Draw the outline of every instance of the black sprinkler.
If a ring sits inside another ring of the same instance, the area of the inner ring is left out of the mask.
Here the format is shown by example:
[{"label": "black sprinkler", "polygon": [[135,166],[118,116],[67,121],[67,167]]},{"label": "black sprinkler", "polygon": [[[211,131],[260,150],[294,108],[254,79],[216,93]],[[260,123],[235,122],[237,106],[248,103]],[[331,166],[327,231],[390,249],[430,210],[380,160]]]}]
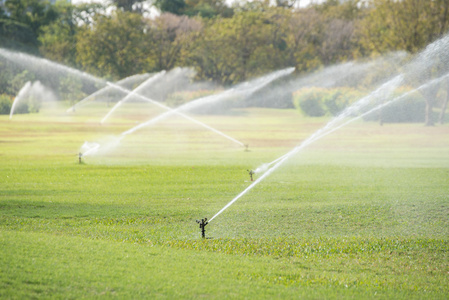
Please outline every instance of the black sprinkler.
[{"label": "black sprinkler", "polygon": [[197,220],[195,221],[198,223],[200,228],[201,228],[202,238],[205,238],[205,226],[208,224],[207,219],[208,218],[203,218],[205,219]]},{"label": "black sprinkler", "polygon": [[80,152],[78,156],[79,156],[79,164],[83,163],[82,162],[82,158],[83,154]]},{"label": "black sprinkler", "polygon": [[252,170],[247,170],[250,176],[251,181],[253,181],[253,175],[256,173]]}]

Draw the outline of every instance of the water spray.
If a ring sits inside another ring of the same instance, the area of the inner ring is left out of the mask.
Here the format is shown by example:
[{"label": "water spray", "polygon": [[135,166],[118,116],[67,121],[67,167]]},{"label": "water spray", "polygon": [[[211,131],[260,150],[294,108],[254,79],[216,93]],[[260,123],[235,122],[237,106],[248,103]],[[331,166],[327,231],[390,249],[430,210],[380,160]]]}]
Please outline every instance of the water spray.
[{"label": "water spray", "polygon": [[[107,84],[112,87],[121,90],[129,95],[133,95],[145,101],[149,102],[158,106],[168,111],[155,118],[151,120],[154,123],[161,119],[170,114],[175,114],[184,118],[203,127],[224,137],[240,145],[241,147],[245,145],[241,142],[206,124],[183,113],[177,109],[173,109],[159,102],[148,97],[142,95],[138,93],[134,90],[134,91],[129,90],[115,84],[108,82]],[[122,136],[124,136],[134,132],[138,126],[122,133]]]},{"label": "water spray", "polygon": [[[174,109],[172,109],[156,117],[138,125],[122,133],[122,135],[127,135],[147,126],[152,125],[174,114],[178,114],[182,111],[189,111],[207,104],[210,104],[233,97],[242,96],[248,96],[252,94],[256,91],[262,88],[271,82],[277,79],[290,74],[296,69],[294,68],[288,68],[273,72],[268,75],[249,81],[242,83],[219,94],[202,97],[189,102]],[[237,142],[243,146],[245,145],[243,143]]]},{"label": "water spray", "polygon": [[[102,124],[106,121],[109,116],[120,106],[125,102],[129,100],[133,96],[137,95],[138,92],[144,88],[145,88],[152,84],[164,75],[167,72],[164,70],[150,77],[136,87],[133,91],[129,91],[127,95],[122,99],[115,104],[112,108],[104,117],[100,122]],[[117,84],[113,84],[107,81],[107,85],[113,88],[117,89],[122,92],[126,93],[128,92],[117,88]]]},{"label": "water spray", "polygon": [[[66,112],[75,112],[77,106],[78,107],[79,107],[83,105],[90,100],[95,98],[95,97],[107,92],[111,89],[112,89],[107,83],[104,87],[87,96],[81,100],[68,109],[67,110]],[[132,75],[116,82],[114,84],[122,86],[129,85],[131,80],[132,81],[133,81],[137,79],[140,80],[149,76],[151,75],[146,73],[144,74]]]},{"label": "water spray", "polygon": [[197,220],[196,221],[199,225],[199,227],[201,230],[202,237],[204,240],[205,236],[205,226],[208,224],[207,219],[208,218],[203,218],[205,219]]},{"label": "water spray", "polygon": [[[319,130],[299,145],[284,155],[269,164],[265,164],[265,168],[269,171],[265,173],[227,204],[208,221],[210,222],[224,211],[230,206],[254,187],[261,181],[272,173],[278,168],[287,160],[312,143],[347,125],[352,122],[361,118],[395,102],[404,98],[412,93],[412,92],[419,91],[439,82],[449,77],[449,73],[445,74],[445,75],[430,81],[413,90],[391,100],[391,101],[380,104],[366,112],[359,115],[341,124],[337,124],[338,122],[347,117],[357,110],[366,106],[370,103],[367,99],[372,98],[369,96],[365,97],[346,110],[340,115],[326,124],[326,126]],[[373,93],[376,96],[384,96],[384,89],[390,90],[389,85],[395,86],[404,80],[402,76],[398,76],[385,84]],[[275,165],[270,168],[268,167],[273,164]]]}]

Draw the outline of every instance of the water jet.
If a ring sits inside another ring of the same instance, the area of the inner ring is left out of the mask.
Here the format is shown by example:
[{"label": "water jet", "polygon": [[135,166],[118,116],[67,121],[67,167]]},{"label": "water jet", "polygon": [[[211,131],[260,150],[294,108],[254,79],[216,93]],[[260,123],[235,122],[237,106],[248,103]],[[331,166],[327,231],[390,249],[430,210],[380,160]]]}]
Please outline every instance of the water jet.
[{"label": "water jet", "polygon": [[[449,44],[449,34],[430,45],[429,45],[409,63],[405,67],[408,73],[398,75],[387,81],[368,95],[359,100],[347,108],[323,127],[290,151],[269,164],[265,164],[260,169],[267,169],[267,171],[228,203],[212,217],[209,221],[210,222],[264,179],[271,174],[290,158],[312,143],[318,140],[353,121],[360,118],[394,102],[402,99],[411,92],[404,94],[389,101],[385,101],[399,85],[403,84],[407,75],[415,75],[418,69],[425,73],[427,69],[429,77],[431,74],[428,70],[440,62],[438,56],[443,53],[447,53],[446,49]],[[445,73],[440,72],[438,78],[431,79],[427,77],[421,81],[421,85],[412,91],[420,91],[428,88],[444,79],[449,77],[449,73]],[[343,122],[348,118],[353,117],[349,121]],[[369,111],[363,112],[364,109]],[[271,168],[268,167],[273,164]]]}]

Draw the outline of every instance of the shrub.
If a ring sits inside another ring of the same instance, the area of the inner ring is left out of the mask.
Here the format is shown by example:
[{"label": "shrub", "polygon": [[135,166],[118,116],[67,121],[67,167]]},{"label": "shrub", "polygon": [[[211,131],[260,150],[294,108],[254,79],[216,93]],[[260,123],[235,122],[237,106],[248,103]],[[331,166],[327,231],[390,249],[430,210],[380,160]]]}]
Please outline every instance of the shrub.
[{"label": "shrub", "polygon": [[191,101],[217,93],[217,91],[213,90],[198,90],[194,91],[188,91],[176,92],[169,95],[166,99],[166,104],[170,106],[171,107],[177,107],[187,103]]},{"label": "shrub", "polygon": [[417,123],[424,122],[425,118],[425,108],[426,104],[424,98],[419,93],[415,92],[408,95],[406,97],[398,98],[403,95],[411,89],[403,88],[398,90],[388,99],[385,101],[390,101],[395,100],[395,101],[381,109],[363,118],[367,121],[379,121],[383,123],[400,123],[413,122]]},{"label": "shrub", "polygon": [[322,100],[326,94],[326,89],[320,88],[306,88],[294,93],[294,104],[296,108],[303,112],[306,116],[317,117],[324,116],[326,113],[325,107]]},{"label": "shrub", "polygon": [[[38,113],[41,107],[41,102],[38,100],[32,97],[28,98],[21,99],[14,109],[14,114],[19,114]],[[2,94],[1,96],[0,94],[0,114],[10,114],[14,98],[6,94]]]},{"label": "shrub", "polygon": [[13,99],[12,98],[12,97],[6,94],[1,94],[0,97],[0,114],[9,114],[11,109]]},{"label": "shrub", "polygon": [[323,88],[308,88],[302,89],[294,93],[294,101],[295,107],[302,111],[305,115],[313,117],[318,117],[326,115],[330,115],[334,116],[338,114],[347,107],[362,98],[363,94],[361,91],[352,88],[342,87],[340,88],[327,89]]},{"label": "shrub", "polygon": [[323,101],[327,111],[331,115],[336,116],[343,110],[347,107],[351,105],[363,97],[363,92],[359,91],[352,88],[337,88],[328,90],[328,93],[324,97]]}]

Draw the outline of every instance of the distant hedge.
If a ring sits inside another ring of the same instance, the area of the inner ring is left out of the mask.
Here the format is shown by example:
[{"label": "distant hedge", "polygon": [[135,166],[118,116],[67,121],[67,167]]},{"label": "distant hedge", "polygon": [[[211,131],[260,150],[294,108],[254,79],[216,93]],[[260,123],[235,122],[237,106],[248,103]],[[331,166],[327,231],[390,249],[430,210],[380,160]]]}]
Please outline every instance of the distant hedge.
[{"label": "distant hedge", "polygon": [[11,109],[12,103],[12,97],[8,95],[4,94],[0,94],[0,114],[9,114]]},{"label": "distant hedge", "polygon": [[363,97],[363,93],[357,90],[350,88],[337,88],[329,89],[312,87],[314,88],[305,88],[295,92],[293,95],[294,106],[301,111],[304,115],[312,117],[318,117],[327,115],[334,116],[338,115],[343,110],[350,105]]},{"label": "distant hedge", "polygon": [[[350,88],[335,88],[331,89],[321,88],[305,88],[294,93],[294,104],[297,109],[301,111],[304,115],[312,117],[331,116],[336,116],[344,109],[359,100],[364,96],[363,92]],[[405,87],[398,90],[388,98],[384,99],[384,103],[392,102],[381,109],[377,110],[370,114],[362,118],[366,121],[378,121],[382,123],[395,123],[418,122],[423,122],[425,118],[425,100],[418,92],[407,94],[410,88]],[[366,111],[370,110],[367,107]]]},{"label": "distant hedge", "polygon": [[[40,109],[41,105],[40,101],[37,100],[33,98],[28,98],[30,99],[25,99],[28,101],[22,101],[16,106],[14,110],[14,114],[19,114],[38,113]],[[10,114],[10,113],[14,99],[14,98],[9,95],[5,94],[0,94],[0,114]]]},{"label": "distant hedge", "polygon": [[370,121],[378,121],[382,123],[413,123],[424,122],[425,118],[425,108],[426,104],[422,95],[417,92],[411,93],[407,95],[405,94],[411,89],[401,88],[394,93],[387,99],[385,99],[385,103],[392,101],[391,103],[369,115],[365,116],[363,120]]}]

